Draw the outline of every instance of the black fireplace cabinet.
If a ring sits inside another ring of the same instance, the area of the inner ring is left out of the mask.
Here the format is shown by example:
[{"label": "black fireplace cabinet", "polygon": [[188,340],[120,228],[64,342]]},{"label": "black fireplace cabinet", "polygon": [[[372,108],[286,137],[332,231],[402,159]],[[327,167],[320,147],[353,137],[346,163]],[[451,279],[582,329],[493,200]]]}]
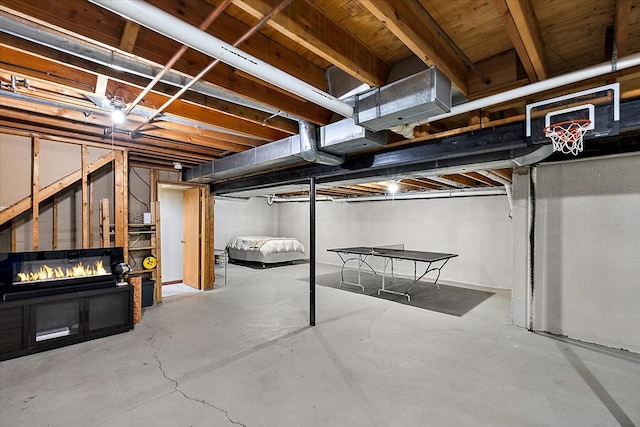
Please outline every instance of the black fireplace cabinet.
[{"label": "black fireplace cabinet", "polygon": [[133,328],[133,286],[122,285],[112,272],[113,266],[122,261],[122,248],[93,249],[10,253],[0,253],[0,361],[50,349],[128,331]]}]

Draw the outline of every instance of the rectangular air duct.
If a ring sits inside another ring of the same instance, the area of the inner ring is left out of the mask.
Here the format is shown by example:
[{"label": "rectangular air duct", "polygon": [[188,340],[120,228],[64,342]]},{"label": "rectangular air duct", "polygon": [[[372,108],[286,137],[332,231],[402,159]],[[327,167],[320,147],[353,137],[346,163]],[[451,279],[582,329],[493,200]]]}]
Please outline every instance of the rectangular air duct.
[{"label": "rectangular air duct", "polygon": [[343,120],[321,127],[320,129],[318,149],[325,152],[337,155],[341,155],[364,150],[376,147],[382,147],[386,145],[388,141],[386,132],[375,133],[360,126],[356,125],[352,119],[343,119]]},{"label": "rectangular air duct", "polygon": [[401,125],[421,121],[433,116],[449,112],[451,108],[451,82],[445,75],[433,66],[426,70],[384,86],[380,88],[373,88],[355,96],[355,106],[354,119],[356,124],[375,132]]},{"label": "rectangular air duct", "polygon": [[[206,163],[183,171],[183,181],[206,183],[274,168],[306,163],[302,156],[300,135],[292,135],[292,136]],[[377,134],[356,125],[352,119],[344,119],[315,130],[316,134],[317,148],[320,152],[336,155],[341,155],[359,151],[368,148],[383,146],[387,144],[387,132]]]}]

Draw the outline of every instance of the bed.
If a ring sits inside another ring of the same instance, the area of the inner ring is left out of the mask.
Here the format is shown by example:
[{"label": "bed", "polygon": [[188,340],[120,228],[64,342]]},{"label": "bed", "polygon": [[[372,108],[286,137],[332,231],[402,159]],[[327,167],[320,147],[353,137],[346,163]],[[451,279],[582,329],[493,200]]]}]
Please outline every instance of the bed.
[{"label": "bed", "polygon": [[305,259],[305,250],[303,245],[298,239],[286,237],[258,236],[239,236],[230,240],[226,248],[230,263],[235,261],[260,263],[263,265],[290,262],[297,260]]}]

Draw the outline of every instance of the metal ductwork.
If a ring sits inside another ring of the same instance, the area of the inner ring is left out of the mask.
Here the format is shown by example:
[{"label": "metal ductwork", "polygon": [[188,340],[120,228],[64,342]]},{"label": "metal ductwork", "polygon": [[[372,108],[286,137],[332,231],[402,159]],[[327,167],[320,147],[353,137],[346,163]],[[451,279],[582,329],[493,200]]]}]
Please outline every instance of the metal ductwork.
[{"label": "metal ductwork", "polygon": [[113,1],[109,0],[89,0],[90,2],[170,38],[189,47],[267,82],[319,105],[345,117],[353,117],[353,107],[329,94],[305,82],[294,77],[258,58],[253,56],[162,10],[142,1],[126,0]]},{"label": "metal ductwork", "polygon": [[[94,45],[46,30],[37,27],[29,23],[20,21],[7,15],[0,15],[0,34],[8,34],[73,56],[88,61],[149,79],[153,79],[160,69],[158,65],[146,62],[117,51]],[[267,105],[259,103],[208,83],[200,81],[191,86],[191,91],[272,114],[276,114],[295,120],[296,118]],[[176,87],[181,88],[189,81],[189,77],[175,71],[170,71],[162,77],[161,82]]]},{"label": "metal ductwork", "polygon": [[344,160],[344,154],[360,151],[367,148],[381,147],[387,144],[387,133],[375,133],[356,125],[352,119],[345,119],[316,129],[313,125],[303,121],[300,122],[300,134],[292,136],[219,159],[183,171],[183,180],[187,181],[208,183],[217,180],[240,176],[273,168],[302,164],[306,161],[328,165],[340,165]]},{"label": "metal ductwork", "polygon": [[451,110],[452,98],[451,82],[445,75],[433,66],[428,69],[379,88],[373,88],[355,96],[355,104],[354,119],[357,124],[373,131],[379,131],[387,129],[426,119],[433,116],[449,112]]},{"label": "metal ductwork", "polygon": [[308,162],[323,164],[332,166],[341,165],[344,161],[344,157],[323,152],[318,149],[315,128],[313,125],[306,121],[300,119],[299,126],[300,154],[303,159]]}]

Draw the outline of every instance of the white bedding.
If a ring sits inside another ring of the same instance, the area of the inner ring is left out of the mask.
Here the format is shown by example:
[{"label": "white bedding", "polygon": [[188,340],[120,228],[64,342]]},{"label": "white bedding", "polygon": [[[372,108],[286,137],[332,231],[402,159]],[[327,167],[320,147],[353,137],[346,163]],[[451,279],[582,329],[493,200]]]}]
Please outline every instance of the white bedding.
[{"label": "white bedding", "polygon": [[264,257],[277,253],[299,252],[304,254],[305,250],[303,245],[298,239],[285,237],[257,236],[240,236],[230,240],[226,248],[242,251],[249,251],[260,252]]}]

